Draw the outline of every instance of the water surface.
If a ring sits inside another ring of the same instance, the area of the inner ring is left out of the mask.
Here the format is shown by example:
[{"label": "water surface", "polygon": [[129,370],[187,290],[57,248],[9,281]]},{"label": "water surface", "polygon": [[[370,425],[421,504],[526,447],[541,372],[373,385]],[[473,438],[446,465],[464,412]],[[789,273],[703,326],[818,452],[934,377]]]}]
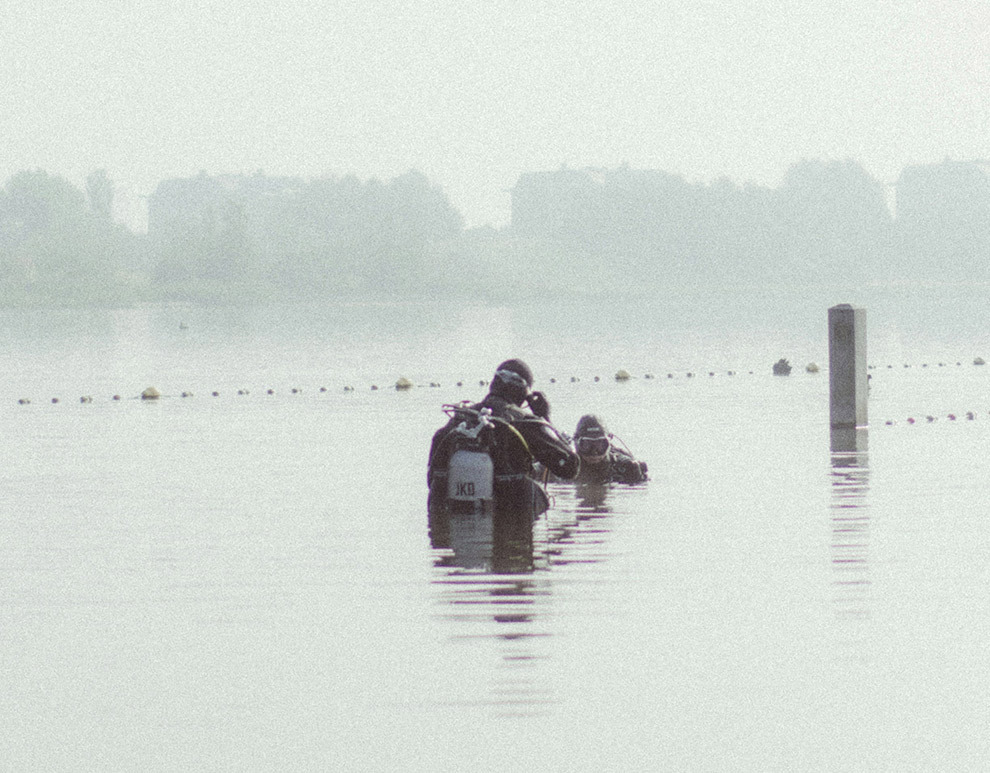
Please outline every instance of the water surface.
[{"label": "water surface", "polygon": [[[3,625],[0,756],[11,770],[531,770],[534,765],[572,770],[978,770],[990,760],[985,736],[990,585],[987,500],[988,370],[973,365],[981,340],[908,337],[896,324],[871,317],[871,427],[856,438],[834,438],[828,430],[824,308],[820,329],[663,325],[625,310],[613,324],[589,323],[577,311],[378,305],[242,313],[171,308],[75,314],[4,313],[0,424],[6,441],[0,454],[0,621]],[[652,470],[648,485],[593,488],[553,485],[554,508],[534,522],[449,524],[440,539],[426,517],[425,455],[443,403],[480,397],[493,365],[508,355],[528,359],[561,427],[571,431],[582,413],[596,411]],[[769,366],[784,355],[797,367],[789,378],[774,378]],[[155,403],[134,399],[149,384],[166,395]],[[418,384],[406,393],[390,388],[401,374]],[[625,384],[612,379],[620,367],[635,377]]]}]

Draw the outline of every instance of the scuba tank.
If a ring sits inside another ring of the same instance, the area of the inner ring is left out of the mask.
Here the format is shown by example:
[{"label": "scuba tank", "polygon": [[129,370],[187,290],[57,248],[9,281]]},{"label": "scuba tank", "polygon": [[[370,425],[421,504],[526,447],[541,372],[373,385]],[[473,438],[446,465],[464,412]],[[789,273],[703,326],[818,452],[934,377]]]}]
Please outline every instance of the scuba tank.
[{"label": "scuba tank", "polygon": [[488,436],[493,425],[489,411],[483,411],[477,414],[477,423],[469,429],[467,420],[461,422],[451,430],[451,440],[455,448],[449,459],[447,467],[447,500],[452,511],[463,512],[485,511],[492,509],[494,501],[494,465],[487,447]]},{"label": "scuba tank", "polygon": [[444,406],[444,411],[455,420],[431,456],[430,508],[433,512],[464,513],[490,512],[496,509],[524,509],[539,514],[547,509],[549,501],[544,489],[533,477],[533,456],[526,441],[517,429],[504,419],[493,415],[490,408],[476,409],[462,404]]},{"label": "scuba tank", "polygon": [[470,450],[461,448],[453,453],[448,464],[447,498],[452,504],[456,503],[457,509],[484,510],[490,508],[494,498],[494,465],[488,453],[482,451]]}]

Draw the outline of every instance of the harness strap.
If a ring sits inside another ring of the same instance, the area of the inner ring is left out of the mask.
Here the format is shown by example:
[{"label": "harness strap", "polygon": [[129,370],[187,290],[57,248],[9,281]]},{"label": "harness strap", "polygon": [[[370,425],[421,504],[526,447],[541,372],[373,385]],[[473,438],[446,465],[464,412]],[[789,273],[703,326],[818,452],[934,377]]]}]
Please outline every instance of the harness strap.
[{"label": "harness strap", "polygon": [[492,420],[506,427],[519,441],[526,453],[528,458],[531,460],[533,456],[532,452],[527,442],[519,430],[509,422],[497,417],[492,417]]}]

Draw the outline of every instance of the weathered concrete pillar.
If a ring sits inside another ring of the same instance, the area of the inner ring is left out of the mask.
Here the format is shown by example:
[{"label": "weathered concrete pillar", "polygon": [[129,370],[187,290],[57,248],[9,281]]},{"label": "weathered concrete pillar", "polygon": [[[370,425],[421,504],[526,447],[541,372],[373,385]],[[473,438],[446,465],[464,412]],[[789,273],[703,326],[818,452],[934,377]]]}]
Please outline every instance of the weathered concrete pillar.
[{"label": "weathered concrete pillar", "polygon": [[865,465],[868,451],[868,427],[831,427],[830,434],[830,450],[833,456],[833,466],[848,466],[843,462],[837,462],[842,456],[853,460],[850,464]]},{"label": "weathered concrete pillar", "polygon": [[829,343],[830,424],[834,428],[847,428],[864,427],[868,425],[868,384],[866,334],[866,310],[846,304],[840,304],[828,310]]}]

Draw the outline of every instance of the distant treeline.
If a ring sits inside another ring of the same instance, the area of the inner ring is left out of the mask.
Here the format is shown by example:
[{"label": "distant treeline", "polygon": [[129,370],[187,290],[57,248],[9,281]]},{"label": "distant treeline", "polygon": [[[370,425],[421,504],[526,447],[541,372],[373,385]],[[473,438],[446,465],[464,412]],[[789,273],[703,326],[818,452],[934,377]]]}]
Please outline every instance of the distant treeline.
[{"label": "distant treeline", "polygon": [[791,166],[780,187],[740,186],[726,180],[694,185],[675,175],[657,171],[568,169],[522,175],[513,193],[512,232],[516,239],[537,241],[562,258],[554,284],[591,278],[604,287],[638,286],[650,293],[661,287],[719,288],[736,285],[785,286],[817,285],[847,287],[869,284],[990,282],[990,166],[982,162],[951,162],[906,168],[894,185],[886,185],[873,178],[859,165],[850,161],[806,161]]},{"label": "distant treeline", "polygon": [[990,167],[982,162],[947,162],[906,168],[895,185],[885,186],[852,161],[806,161],[790,167],[780,187],[740,186],[725,180],[696,185],[676,175],[648,170],[563,169],[521,175],[512,193],[512,222],[505,229],[464,229],[463,219],[440,189],[415,170],[386,182],[346,176],[310,179],[248,175],[207,175],[162,181],[149,199],[148,234],[137,234],[112,220],[114,185],[103,169],[90,174],[84,190],[41,170],[17,173],[0,190],[0,305],[128,304],[145,301],[253,302],[389,296],[424,297],[445,295],[502,300],[544,293],[621,295],[743,286],[990,282]]}]

